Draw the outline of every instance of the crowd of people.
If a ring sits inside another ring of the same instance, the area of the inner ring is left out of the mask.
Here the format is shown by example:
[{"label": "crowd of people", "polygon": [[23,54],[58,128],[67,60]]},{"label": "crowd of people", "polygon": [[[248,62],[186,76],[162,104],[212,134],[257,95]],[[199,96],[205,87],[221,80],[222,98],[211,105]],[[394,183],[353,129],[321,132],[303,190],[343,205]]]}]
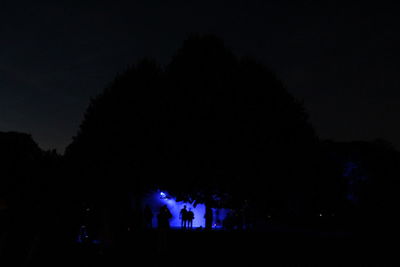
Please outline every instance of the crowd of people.
[{"label": "crowd of people", "polygon": [[[162,205],[157,215],[157,223],[158,229],[170,229],[170,219],[173,217],[172,214],[166,205]],[[181,221],[181,229],[193,229],[193,221],[195,217],[193,212],[191,208],[187,209],[186,205],[180,210],[179,218]],[[149,205],[146,205],[144,209],[144,222],[145,228],[149,229],[153,228],[153,219],[154,215]]]},{"label": "crowd of people", "polygon": [[[243,219],[240,213],[232,210],[227,213],[225,218],[220,224],[222,223],[222,227],[227,230],[243,229]],[[191,208],[188,209],[186,205],[184,205],[179,214],[180,225],[181,229],[193,229],[193,222],[195,218],[195,215]],[[173,216],[169,209],[166,205],[161,206],[157,215],[157,228],[162,230],[163,229],[170,229],[170,220]],[[154,216],[152,210],[148,204],[144,209],[144,225],[146,229],[153,229],[153,220]],[[204,217],[207,222],[212,223],[212,209],[206,211]]]}]

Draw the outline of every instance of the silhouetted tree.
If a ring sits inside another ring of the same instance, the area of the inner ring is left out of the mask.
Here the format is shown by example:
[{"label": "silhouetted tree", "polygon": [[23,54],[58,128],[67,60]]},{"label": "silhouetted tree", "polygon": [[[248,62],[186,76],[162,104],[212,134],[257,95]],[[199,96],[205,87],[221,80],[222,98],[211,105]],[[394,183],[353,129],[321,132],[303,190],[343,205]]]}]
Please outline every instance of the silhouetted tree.
[{"label": "silhouetted tree", "polygon": [[164,70],[152,61],[146,60],[140,62],[121,75],[100,95],[91,101],[77,135],[66,151],[66,158],[75,171],[72,176],[79,177],[74,184],[82,188],[81,197],[108,202],[117,201],[111,192],[118,193],[118,197],[126,197],[130,191],[137,199],[148,189],[158,187],[166,188],[181,199],[202,202],[209,206],[217,206],[223,199],[227,205],[239,207],[246,201],[257,204],[261,212],[273,209],[282,213],[288,210],[299,212],[301,207],[294,207],[293,203],[299,203],[306,199],[314,178],[313,168],[315,147],[317,139],[301,103],[291,96],[272,72],[261,63],[249,58],[237,58],[217,37],[210,35],[192,35],[184,44]]},{"label": "silhouetted tree", "polygon": [[377,140],[370,142],[363,142],[359,141],[351,142],[334,142],[330,141],[324,143],[324,149],[329,158],[326,162],[330,166],[324,165],[321,173],[325,179],[319,180],[320,209],[329,212],[335,213],[345,224],[352,225],[358,228],[367,227],[369,231],[383,228],[390,229],[389,225],[393,225],[396,216],[393,212],[396,208],[397,199],[396,194],[398,189],[397,180],[400,170],[400,154],[391,144],[383,140]]},{"label": "silhouetted tree", "polygon": [[[79,131],[71,145],[67,147],[65,155],[70,175],[74,185],[73,191],[77,210],[84,210],[80,203],[84,202],[92,207],[92,213],[99,221],[104,220],[107,228],[127,220],[132,209],[141,210],[140,201],[141,194],[155,185],[155,178],[159,177],[162,171],[159,165],[161,153],[158,148],[160,141],[158,141],[161,131],[157,129],[158,125],[156,115],[160,113],[160,93],[163,89],[161,82],[162,70],[152,60],[143,60],[131,67],[123,74],[118,76],[103,93],[92,100],[87,110]],[[99,229],[99,235],[111,235],[104,229]],[[132,207],[131,203],[136,203],[136,207]],[[131,201],[133,196],[136,201]],[[75,228],[79,227],[78,223]]]},{"label": "silhouetted tree", "polygon": [[215,36],[200,36],[194,35],[186,41],[166,69],[166,78],[168,87],[166,120],[169,126],[162,133],[167,136],[169,149],[167,153],[172,161],[168,166],[176,166],[173,172],[173,179],[166,180],[165,186],[185,194],[182,199],[193,199],[216,206],[215,195],[223,196],[227,192],[231,197],[231,205],[238,207],[242,205],[244,200],[248,199],[264,208],[269,206],[281,211],[288,210],[292,203],[298,203],[307,198],[311,181],[315,176],[311,167],[314,163],[314,152],[317,139],[301,103],[289,94],[283,85],[271,71],[261,63],[249,58],[238,58]]},{"label": "silhouetted tree", "polygon": [[47,228],[49,228],[49,222],[54,222],[55,198],[54,200],[51,190],[53,189],[50,179],[58,179],[55,175],[57,170],[53,159],[59,156],[54,152],[43,152],[28,134],[13,132],[0,132],[0,167],[1,171],[0,182],[0,199],[3,204],[0,214],[1,227],[0,228],[0,254],[1,258],[22,262],[26,262],[33,256],[33,252],[38,246],[38,240],[43,238]]}]

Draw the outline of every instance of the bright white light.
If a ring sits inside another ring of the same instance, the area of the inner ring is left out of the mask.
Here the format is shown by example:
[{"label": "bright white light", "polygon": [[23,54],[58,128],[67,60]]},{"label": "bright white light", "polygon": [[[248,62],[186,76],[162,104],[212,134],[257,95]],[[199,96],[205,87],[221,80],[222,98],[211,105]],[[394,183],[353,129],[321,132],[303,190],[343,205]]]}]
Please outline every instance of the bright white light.
[{"label": "bright white light", "polygon": [[322,214],[320,212],[319,216],[322,217]]}]

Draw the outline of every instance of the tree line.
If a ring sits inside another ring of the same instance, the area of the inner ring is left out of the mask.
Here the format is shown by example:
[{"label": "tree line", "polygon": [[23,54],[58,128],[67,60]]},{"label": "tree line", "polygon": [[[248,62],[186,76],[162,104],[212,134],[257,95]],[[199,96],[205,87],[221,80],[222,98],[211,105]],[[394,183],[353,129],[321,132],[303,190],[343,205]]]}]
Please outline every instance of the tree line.
[{"label": "tree line", "polygon": [[251,206],[254,221],[266,221],[271,215],[284,221],[311,218],[318,215],[337,216],[346,220],[355,217],[370,221],[370,214],[387,217],[394,206],[396,191],[395,183],[399,170],[399,152],[385,141],[340,143],[320,139],[311,124],[303,103],[291,95],[285,86],[270,69],[256,59],[236,56],[219,38],[212,35],[191,35],[175,54],[169,64],[162,66],[152,59],[142,59],[114,79],[101,94],[91,100],[78,131],[63,156],[51,151],[43,152],[28,135],[17,133],[0,133],[2,175],[0,192],[1,206],[15,216],[32,216],[38,212],[45,218],[51,217],[66,229],[63,233],[67,238],[72,237],[80,223],[83,207],[93,207],[95,219],[102,220],[108,216],[112,225],[127,219],[132,210],[139,209],[140,200],[147,191],[161,188],[170,192],[181,200],[203,202],[209,207],[223,207],[235,209]]}]

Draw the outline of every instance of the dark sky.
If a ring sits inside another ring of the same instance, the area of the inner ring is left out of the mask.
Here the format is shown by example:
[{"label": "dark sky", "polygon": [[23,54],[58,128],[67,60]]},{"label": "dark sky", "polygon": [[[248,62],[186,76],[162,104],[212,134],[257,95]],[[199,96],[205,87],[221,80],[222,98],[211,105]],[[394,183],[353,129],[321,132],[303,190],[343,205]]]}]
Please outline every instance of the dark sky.
[{"label": "dark sky", "polygon": [[399,46],[397,8],[393,5],[378,1],[373,3],[345,1],[239,1],[235,0],[225,1],[154,1],[150,0],[142,1],[15,1],[0,2],[0,131],[20,131],[30,133],[43,149],[56,148],[62,152],[77,130],[90,98],[98,94],[117,74],[141,57],[149,56],[164,64],[168,62],[173,54],[190,32],[219,34],[237,54],[257,57],[275,71],[293,94],[303,100],[317,131],[322,138],[330,138],[340,141],[385,138],[400,148],[400,130],[398,119],[400,113],[399,68]]}]

